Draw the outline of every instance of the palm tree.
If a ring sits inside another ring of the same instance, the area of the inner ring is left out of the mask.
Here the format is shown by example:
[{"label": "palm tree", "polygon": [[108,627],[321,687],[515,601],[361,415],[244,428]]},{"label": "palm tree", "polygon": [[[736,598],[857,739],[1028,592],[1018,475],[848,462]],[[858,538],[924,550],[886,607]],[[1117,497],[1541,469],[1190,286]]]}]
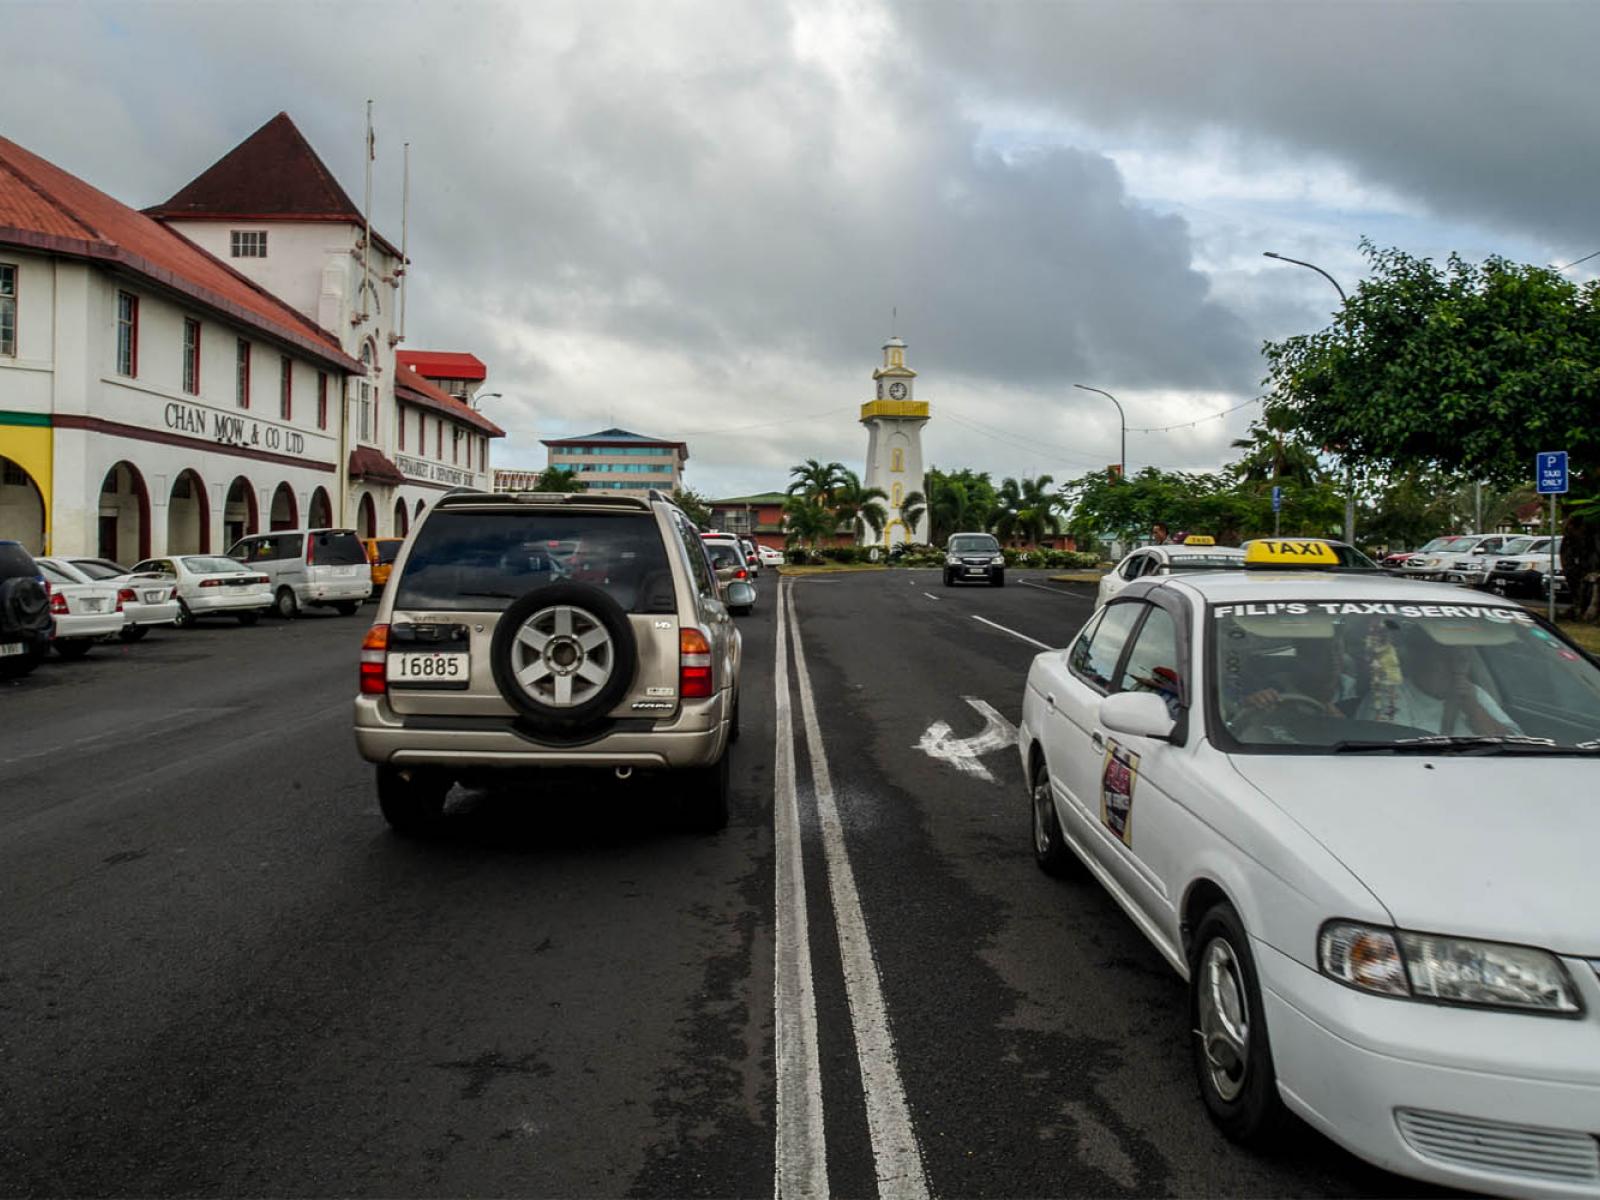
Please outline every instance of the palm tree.
[{"label": "palm tree", "polygon": [[804,544],[814,549],[819,539],[832,533],[837,529],[837,522],[833,514],[820,503],[801,495],[793,495],[784,504],[786,540],[791,545]]},{"label": "palm tree", "polygon": [[1262,420],[1252,424],[1246,437],[1232,440],[1229,447],[1246,452],[1229,468],[1241,482],[1276,484],[1285,480],[1292,481],[1303,487],[1313,487],[1324,478],[1324,472],[1315,452],[1289,430],[1281,427],[1270,420]]},{"label": "palm tree", "polygon": [[912,491],[903,495],[900,510],[900,515],[906,526],[908,540],[914,540],[916,528],[927,509],[926,499],[921,491]]},{"label": "palm tree", "polygon": [[810,500],[826,505],[831,504],[835,490],[844,481],[845,469],[839,462],[822,463],[814,458],[791,468],[791,475],[795,478],[787,490],[790,495],[800,495]]},{"label": "palm tree", "polygon": [[535,484],[535,491],[550,493],[573,493],[586,491],[585,485],[578,479],[576,471],[556,466],[548,466],[539,476]]},{"label": "palm tree", "polygon": [[848,527],[859,540],[864,540],[865,530],[870,529],[874,537],[880,534],[888,518],[887,495],[881,488],[865,487],[856,473],[836,464],[829,464],[838,468],[838,477],[830,500],[827,504],[835,519],[835,528]]},{"label": "palm tree", "polygon": [[1050,490],[1053,479],[1049,474],[1032,479],[1004,479],[1000,490],[998,510],[993,522],[994,533],[1003,541],[1022,540],[1036,545],[1048,534],[1053,536],[1060,533],[1063,499],[1059,494]]}]

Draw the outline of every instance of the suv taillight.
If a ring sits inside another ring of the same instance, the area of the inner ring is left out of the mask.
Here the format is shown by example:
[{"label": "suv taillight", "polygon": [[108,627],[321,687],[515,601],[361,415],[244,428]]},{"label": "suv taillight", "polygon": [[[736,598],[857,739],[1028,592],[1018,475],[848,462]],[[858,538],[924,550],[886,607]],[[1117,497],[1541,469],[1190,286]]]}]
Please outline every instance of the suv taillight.
[{"label": "suv taillight", "polygon": [[51,590],[49,594],[49,611],[56,615],[69,615],[69,610],[65,594]]},{"label": "suv taillight", "polygon": [[748,579],[748,573],[747,569],[741,567],[736,570],[735,574],[735,578],[740,579]]},{"label": "suv taillight", "polygon": [[306,557],[305,562],[308,567],[314,564],[315,535],[308,533],[306,536]]},{"label": "suv taillight", "polygon": [[371,627],[362,644],[359,669],[359,690],[362,695],[386,695],[386,655],[389,642],[389,624],[377,624]]},{"label": "suv taillight", "polygon": [[680,678],[679,689],[681,698],[707,698],[714,694],[713,686],[711,648],[706,636],[699,629],[681,628],[680,633]]}]

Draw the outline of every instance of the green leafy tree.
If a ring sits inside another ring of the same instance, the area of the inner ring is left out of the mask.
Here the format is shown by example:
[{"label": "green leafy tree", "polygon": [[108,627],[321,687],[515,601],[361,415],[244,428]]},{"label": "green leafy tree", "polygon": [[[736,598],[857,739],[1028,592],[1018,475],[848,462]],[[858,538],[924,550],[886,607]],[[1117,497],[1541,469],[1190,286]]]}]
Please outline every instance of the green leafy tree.
[{"label": "green leafy tree", "polygon": [[711,527],[714,519],[708,500],[690,488],[678,488],[672,494],[673,501],[695,525],[703,529]]},{"label": "green leafy tree", "polygon": [[1600,620],[1600,424],[1594,416],[1600,396],[1600,283],[1579,285],[1547,267],[1518,264],[1496,256],[1475,264],[1452,254],[1444,266],[1363,241],[1370,271],[1327,329],[1267,344],[1269,413],[1296,428],[1310,443],[1338,450],[1360,475],[1395,473],[1410,467],[1431,468],[1507,490],[1530,480],[1537,451],[1564,448],[1571,452],[1575,486],[1566,517],[1562,557],[1580,616]]},{"label": "green leafy tree", "polygon": [[570,469],[549,465],[537,478],[534,490],[541,492],[568,493],[582,492],[586,487],[579,480],[576,472]]}]

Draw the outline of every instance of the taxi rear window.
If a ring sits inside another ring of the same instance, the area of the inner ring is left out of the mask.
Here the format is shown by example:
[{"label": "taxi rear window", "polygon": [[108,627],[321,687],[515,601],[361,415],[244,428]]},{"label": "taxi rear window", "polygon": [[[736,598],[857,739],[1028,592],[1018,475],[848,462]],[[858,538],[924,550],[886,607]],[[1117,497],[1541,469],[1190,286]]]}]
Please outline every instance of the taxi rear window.
[{"label": "taxi rear window", "polygon": [[675,592],[665,547],[654,515],[646,513],[600,513],[450,510],[434,513],[418,531],[394,597],[397,610],[500,611],[531,589],[566,580],[588,583],[603,590],[628,613],[669,613],[676,610]]}]

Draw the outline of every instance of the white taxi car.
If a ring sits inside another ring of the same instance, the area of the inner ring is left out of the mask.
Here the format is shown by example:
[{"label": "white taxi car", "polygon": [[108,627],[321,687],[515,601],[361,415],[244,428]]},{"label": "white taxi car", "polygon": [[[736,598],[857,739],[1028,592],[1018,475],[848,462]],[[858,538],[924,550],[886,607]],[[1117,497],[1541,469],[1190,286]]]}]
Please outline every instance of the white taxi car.
[{"label": "white taxi car", "polygon": [[1038,655],[1028,675],[1018,742],[1031,792],[1035,858],[1052,875],[1087,868],[1187,983],[1195,1065],[1204,1104],[1228,1137],[1261,1143],[1290,1110],[1362,1158],[1412,1177],[1499,1195],[1600,1196],[1600,874],[1593,865],[1600,821],[1600,667],[1529,611],[1478,592],[1361,573],[1276,569],[1285,562],[1337,564],[1334,550],[1258,542],[1246,570],[1136,581],[1094,615],[1068,649]]},{"label": "white taxi car", "polygon": [[95,642],[120,632],[126,622],[116,586],[84,582],[63,570],[49,558],[34,560],[49,586],[49,610],[54,621],[54,634],[51,644],[61,657],[75,659],[88,654]]},{"label": "white taxi car", "polygon": [[233,615],[242,625],[254,625],[274,600],[267,574],[244,567],[233,559],[214,555],[175,555],[165,558],[143,560],[131,569],[133,574],[170,576],[173,582],[179,606],[176,626],[189,629],[200,616]]},{"label": "white taxi car", "polygon": [[1100,580],[1095,607],[1101,607],[1134,580],[1148,576],[1168,575],[1184,571],[1208,571],[1243,567],[1244,550],[1231,547],[1217,546],[1212,538],[1192,536],[1182,543],[1145,546],[1130,553]]}]

